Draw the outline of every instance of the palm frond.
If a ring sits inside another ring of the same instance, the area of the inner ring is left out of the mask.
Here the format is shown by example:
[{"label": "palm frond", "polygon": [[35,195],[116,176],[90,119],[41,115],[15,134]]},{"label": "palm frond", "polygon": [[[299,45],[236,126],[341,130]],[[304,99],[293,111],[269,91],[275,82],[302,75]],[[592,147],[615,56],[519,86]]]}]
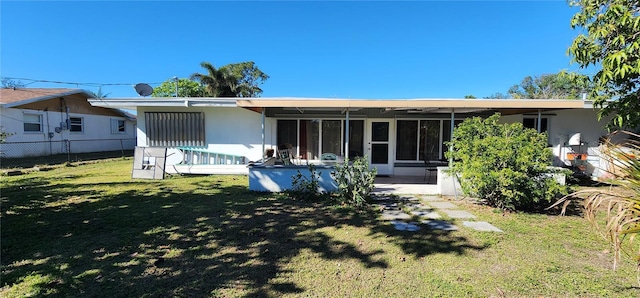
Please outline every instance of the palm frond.
[{"label": "palm frond", "polygon": [[[582,200],[585,212],[585,216],[599,234],[603,236],[612,244],[614,251],[614,270],[618,265],[621,253],[631,256],[637,263],[640,270],[640,249],[633,249],[635,237],[640,231],[640,135],[625,131],[619,131],[612,134],[601,147],[601,153],[608,167],[602,169],[608,176],[610,184],[618,187],[607,190],[585,190],[573,193],[560,199],[549,208],[556,207],[562,205],[562,214],[564,214],[568,205],[575,200]],[[598,215],[604,211],[604,224],[600,223]]]}]

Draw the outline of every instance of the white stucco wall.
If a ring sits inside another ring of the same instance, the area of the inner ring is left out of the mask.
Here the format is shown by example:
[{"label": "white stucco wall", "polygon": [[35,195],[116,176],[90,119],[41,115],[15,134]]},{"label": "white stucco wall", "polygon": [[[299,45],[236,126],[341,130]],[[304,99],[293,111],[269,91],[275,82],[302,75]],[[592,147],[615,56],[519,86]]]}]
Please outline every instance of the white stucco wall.
[{"label": "white stucco wall", "polygon": [[[0,109],[0,124],[5,132],[14,134],[5,139],[7,143],[2,144],[2,157],[10,158],[32,156],[40,156],[53,154],[66,153],[68,144],[71,144],[71,153],[107,151],[125,149],[133,149],[136,130],[135,123],[123,117],[70,113],[69,117],[82,117],[83,132],[72,132],[67,129],[62,129],[56,132],[56,127],[60,127],[62,122],[67,118],[66,114],[58,111],[44,111],[10,108]],[[30,114],[39,114],[42,118],[42,127],[40,132],[24,132],[23,120],[25,113]],[[111,133],[111,119],[125,120],[125,133]]]},{"label": "white stucco wall", "polygon": [[[138,131],[137,138],[138,146],[147,146],[147,139],[144,112],[203,112],[205,116],[205,135],[208,151],[225,154],[237,155],[246,157],[248,161],[256,161],[262,158],[262,151],[261,114],[243,108],[231,107],[215,107],[211,108],[203,107],[178,108],[160,107],[138,107],[137,115],[138,119]],[[276,136],[274,119],[265,118],[265,149],[275,148]],[[178,163],[182,160],[182,156],[177,149],[168,149],[167,165],[172,165]]]},{"label": "white stucco wall", "polygon": [[[587,153],[586,172],[596,178],[600,176],[603,165],[601,165],[599,148],[599,138],[609,135],[605,127],[609,119],[598,120],[597,111],[592,109],[583,109],[581,110],[561,110],[542,113],[542,117],[548,119],[548,126],[549,144],[552,146],[554,157],[553,166],[570,166],[572,162],[567,159],[567,153]],[[504,116],[500,119],[505,123],[522,122],[524,115],[513,115],[511,116]],[[571,146],[568,144],[569,138],[579,132],[583,146]],[[537,115],[527,115],[527,117],[537,117]]]}]

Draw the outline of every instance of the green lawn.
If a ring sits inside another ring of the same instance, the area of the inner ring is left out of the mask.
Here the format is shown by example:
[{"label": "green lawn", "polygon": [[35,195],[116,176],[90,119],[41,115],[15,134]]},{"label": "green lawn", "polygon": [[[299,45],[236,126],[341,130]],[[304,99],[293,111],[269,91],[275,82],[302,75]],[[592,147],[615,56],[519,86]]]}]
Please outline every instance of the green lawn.
[{"label": "green lawn", "polygon": [[127,297],[149,296],[220,297],[256,296],[371,297],[549,296],[640,297],[634,265],[626,258],[617,271],[612,271],[612,254],[603,240],[593,234],[583,218],[495,212],[490,208],[459,202],[464,208],[505,231],[501,233],[476,232],[464,227],[454,232],[430,231],[402,232],[377,219],[374,211],[360,213],[341,207],[288,199],[284,195],[249,192],[247,178],[240,176],[175,176],[162,181],[131,180],[132,160],[115,159],[104,162],[56,168],[50,171],[1,178],[1,256],[2,270],[0,297],[40,296]]}]

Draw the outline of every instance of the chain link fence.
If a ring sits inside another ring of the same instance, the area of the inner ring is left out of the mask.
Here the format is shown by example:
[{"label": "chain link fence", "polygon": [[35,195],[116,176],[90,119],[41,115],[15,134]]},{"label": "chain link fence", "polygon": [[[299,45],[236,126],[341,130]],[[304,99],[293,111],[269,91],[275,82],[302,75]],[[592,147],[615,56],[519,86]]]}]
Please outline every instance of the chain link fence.
[{"label": "chain link fence", "polygon": [[45,141],[27,142],[8,142],[0,144],[0,158],[7,159],[45,156],[67,154],[71,160],[71,154],[111,151],[122,151],[122,155],[125,155],[125,151],[130,151],[135,148],[136,140],[134,137],[129,139],[100,139],[78,140]]}]

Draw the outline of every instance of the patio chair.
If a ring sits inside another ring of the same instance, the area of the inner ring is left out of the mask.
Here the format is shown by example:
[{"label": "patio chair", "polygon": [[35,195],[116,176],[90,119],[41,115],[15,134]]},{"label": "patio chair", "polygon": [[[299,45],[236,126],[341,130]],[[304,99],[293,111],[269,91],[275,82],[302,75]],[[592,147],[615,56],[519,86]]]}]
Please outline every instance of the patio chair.
[{"label": "patio chair", "polygon": [[323,153],[320,158],[322,164],[331,165],[335,165],[338,161],[339,160],[337,155],[333,153]]},{"label": "patio chair", "polygon": [[285,165],[290,165],[292,164],[291,157],[291,150],[289,149],[278,149],[278,155],[280,159],[283,163]]}]

